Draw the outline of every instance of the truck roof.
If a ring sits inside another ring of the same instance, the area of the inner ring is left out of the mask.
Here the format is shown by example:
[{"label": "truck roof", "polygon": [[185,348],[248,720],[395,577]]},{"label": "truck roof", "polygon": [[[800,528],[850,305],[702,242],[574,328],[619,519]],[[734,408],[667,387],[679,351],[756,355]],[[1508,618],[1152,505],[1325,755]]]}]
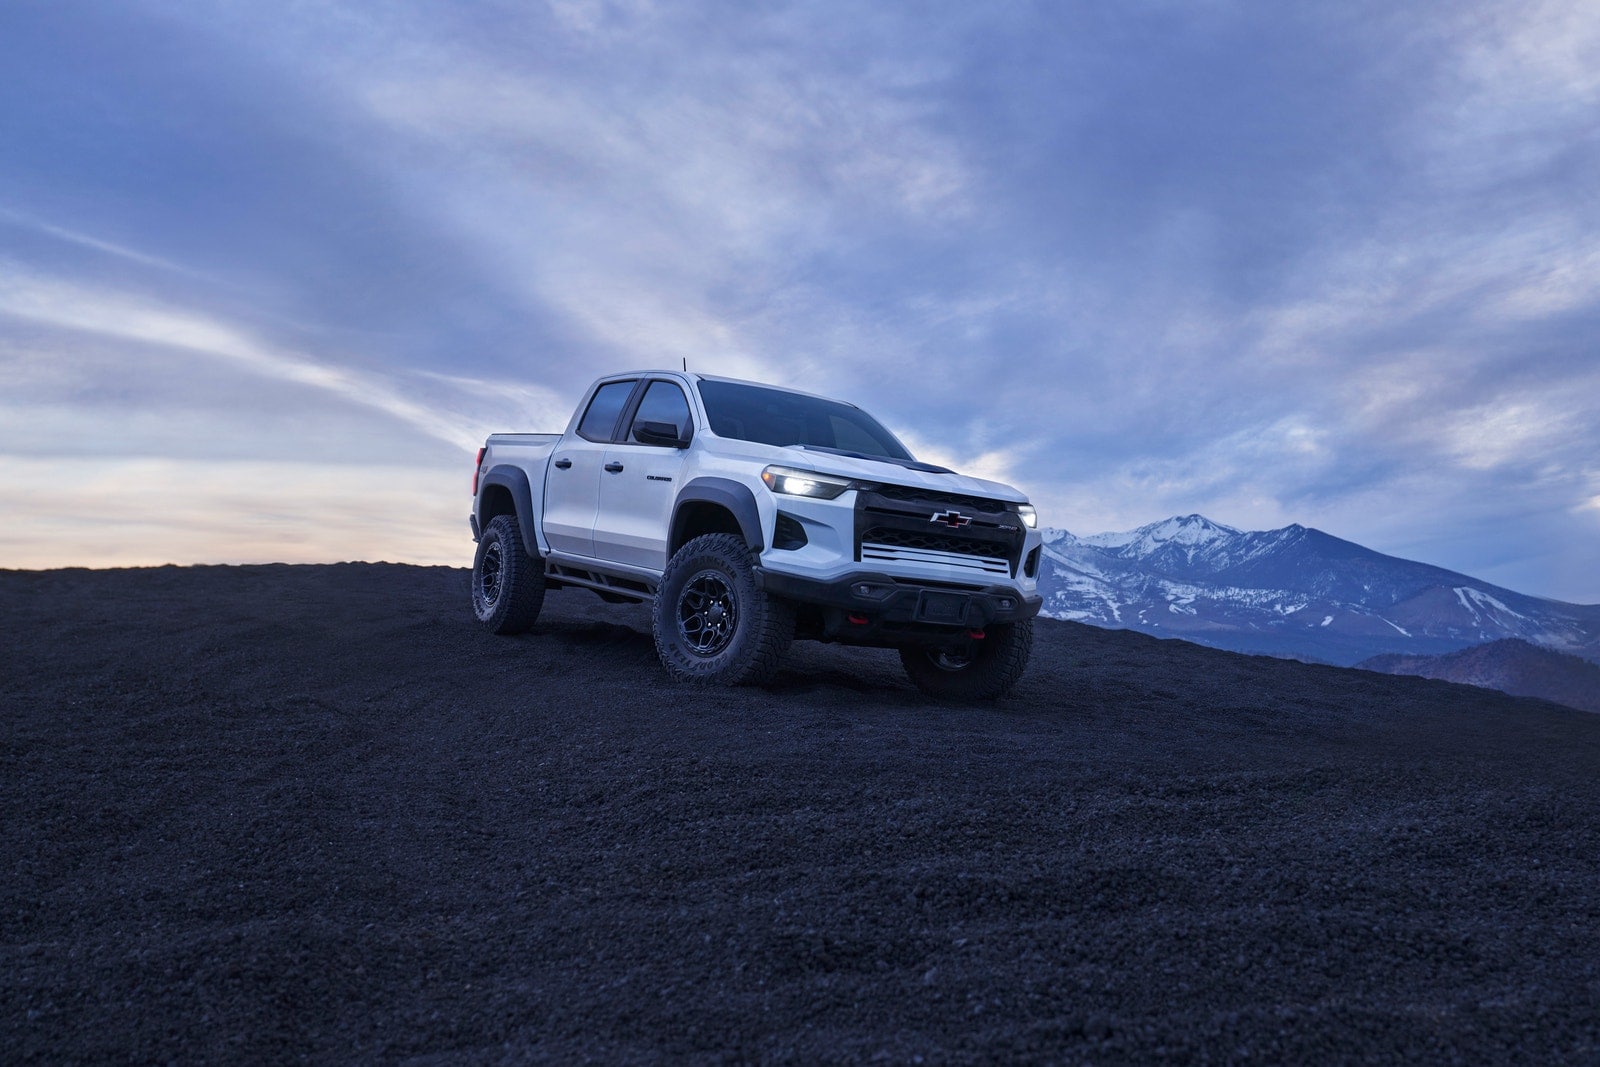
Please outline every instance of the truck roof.
[{"label": "truck roof", "polygon": [[717,375],[705,374],[697,372],[661,368],[627,371],[604,375],[603,379],[614,379],[653,375],[668,376],[685,381],[709,381],[748,386],[785,392],[846,405],[859,410],[859,406],[850,401],[787,386]]}]

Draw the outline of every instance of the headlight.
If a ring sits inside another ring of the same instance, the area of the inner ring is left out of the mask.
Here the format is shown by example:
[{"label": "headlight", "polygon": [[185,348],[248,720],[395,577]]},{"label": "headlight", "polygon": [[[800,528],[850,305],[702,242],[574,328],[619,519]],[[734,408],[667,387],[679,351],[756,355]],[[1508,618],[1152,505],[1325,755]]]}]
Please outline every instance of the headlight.
[{"label": "headlight", "polygon": [[1017,506],[1017,512],[1025,526],[1032,529],[1037,527],[1037,516],[1035,508],[1029,504],[1022,504]]},{"label": "headlight", "polygon": [[846,479],[795,469],[771,465],[762,472],[761,479],[774,493],[824,499],[834,499],[853,486],[852,482]]}]

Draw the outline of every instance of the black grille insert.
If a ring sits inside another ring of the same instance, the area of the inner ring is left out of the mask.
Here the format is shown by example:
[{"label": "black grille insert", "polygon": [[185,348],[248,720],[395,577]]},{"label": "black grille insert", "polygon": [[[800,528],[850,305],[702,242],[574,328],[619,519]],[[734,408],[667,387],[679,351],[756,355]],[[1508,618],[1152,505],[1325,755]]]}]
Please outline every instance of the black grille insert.
[{"label": "black grille insert", "polygon": [[863,533],[861,540],[864,544],[871,543],[906,549],[939,551],[1009,562],[1009,546],[1003,543],[991,541],[979,541],[957,535],[934,532],[918,532],[882,527],[872,527]]},{"label": "black grille insert", "polygon": [[967,509],[990,513],[1004,513],[1012,510],[1014,505],[1001,501],[964,495],[936,492],[918,488],[886,484],[875,486],[872,492],[879,496],[890,500],[948,508]]}]

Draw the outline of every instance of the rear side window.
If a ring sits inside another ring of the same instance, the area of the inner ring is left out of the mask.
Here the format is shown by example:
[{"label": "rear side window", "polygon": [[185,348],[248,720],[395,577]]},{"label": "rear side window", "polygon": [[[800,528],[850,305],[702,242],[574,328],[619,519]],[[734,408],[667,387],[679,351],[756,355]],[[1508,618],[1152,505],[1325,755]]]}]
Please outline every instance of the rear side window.
[{"label": "rear side window", "polygon": [[635,385],[633,380],[605,384],[598,389],[578,427],[578,434],[588,440],[599,442],[609,442],[613,437],[618,419]]},{"label": "rear side window", "polygon": [[[686,400],[680,388],[669,382],[657,380],[650,383],[633,420],[634,427],[643,422],[658,422],[674,425],[681,440],[690,437],[690,411]],[[636,434],[630,433],[630,440],[638,441]]]}]

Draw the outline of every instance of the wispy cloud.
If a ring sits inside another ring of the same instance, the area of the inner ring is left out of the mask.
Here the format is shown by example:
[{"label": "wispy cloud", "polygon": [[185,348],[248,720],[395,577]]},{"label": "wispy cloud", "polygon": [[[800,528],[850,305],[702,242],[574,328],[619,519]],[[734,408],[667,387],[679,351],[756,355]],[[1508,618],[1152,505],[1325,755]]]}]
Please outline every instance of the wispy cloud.
[{"label": "wispy cloud", "polygon": [[172,261],[48,222],[0,206],[0,222],[28,228],[62,241],[140,265],[174,273],[193,275],[194,272]]},{"label": "wispy cloud", "polygon": [[476,435],[465,422],[402,395],[385,376],[365,373],[264,344],[232,326],[199,313],[165,305],[122,292],[92,289],[60,280],[31,276],[15,265],[0,263],[0,315],[143,344],[181,349],[234,364],[253,373],[331,393],[352,404],[388,414],[437,439],[465,450],[477,446]]}]

